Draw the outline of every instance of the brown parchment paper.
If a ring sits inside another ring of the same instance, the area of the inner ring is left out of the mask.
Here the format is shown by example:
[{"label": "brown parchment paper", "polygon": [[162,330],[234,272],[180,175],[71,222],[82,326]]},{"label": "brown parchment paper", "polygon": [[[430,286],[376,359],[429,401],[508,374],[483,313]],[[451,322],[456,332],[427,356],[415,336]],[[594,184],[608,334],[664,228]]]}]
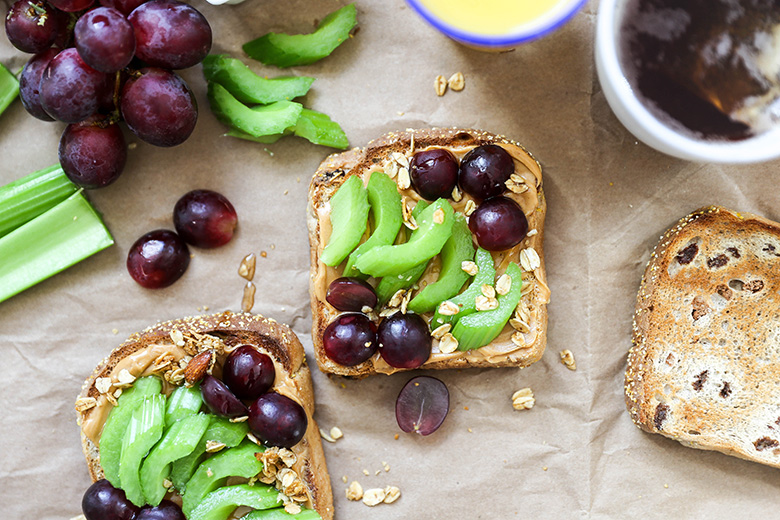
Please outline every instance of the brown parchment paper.
[{"label": "brown parchment paper", "polygon": [[[778,471],[715,453],[694,450],[634,428],[624,408],[622,383],[635,295],[649,252],[662,232],[681,216],[702,205],[716,203],[780,220],[780,196],[775,188],[780,162],[738,167],[690,163],[666,157],[637,142],[611,114],[595,78],[592,53],[596,3],[592,2],[559,32],[505,54],[485,54],[456,45],[425,24],[400,0],[357,0],[361,31],[328,59],[289,72],[318,78],[304,104],[325,112],[341,123],[355,147],[396,128],[454,125],[476,127],[508,135],[525,145],[543,162],[548,205],[545,252],[552,295],[548,346],[542,361],[528,368],[436,372],[451,391],[451,412],[441,429],[427,439],[401,433],[394,420],[395,396],[411,375],[377,376],[358,382],[327,378],[313,368],[319,426],[342,428],[344,438],[326,447],[338,519],[474,518],[478,519],[549,518],[777,518]],[[240,259],[249,252],[268,254],[258,259],[256,311],[290,324],[311,349],[307,235],[304,219],[308,179],[329,150],[290,138],[269,147],[222,137],[225,129],[209,112],[200,66],[181,72],[196,94],[201,113],[193,137],[173,150],[141,144],[131,151],[125,173],[114,185],[88,194],[116,238],[116,245],[0,305],[0,518],[68,519],[80,513],[80,499],[89,482],[75,423],[74,399],[93,367],[128,335],[159,320],[240,307],[243,281],[236,272]],[[135,284],[124,269],[127,250],[137,237],[155,228],[172,228],[171,209],[183,192],[204,187],[224,193],[237,208],[241,227],[230,245],[211,251],[197,249],[185,276],[169,289],[150,291]],[[237,6],[214,7],[195,0],[214,28],[214,51],[241,57],[241,44],[270,30],[309,32],[315,21],[344,3],[339,0],[249,0]],[[0,118],[0,184],[55,163],[62,124],[41,122],[27,115],[17,100]],[[403,494],[396,503],[372,508],[345,499],[343,477],[369,488],[397,485]],[[434,94],[433,77],[463,72],[467,88],[440,98]],[[514,390],[531,386],[537,402],[531,411],[514,411],[509,400]],[[0,41],[0,62],[17,71],[27,60],[2,37]],[[573,373],[560,364],[558,352],[566,347],[575,354],[578,369]],[[252,62],[252,69],[269,77],[286,73]]]}]

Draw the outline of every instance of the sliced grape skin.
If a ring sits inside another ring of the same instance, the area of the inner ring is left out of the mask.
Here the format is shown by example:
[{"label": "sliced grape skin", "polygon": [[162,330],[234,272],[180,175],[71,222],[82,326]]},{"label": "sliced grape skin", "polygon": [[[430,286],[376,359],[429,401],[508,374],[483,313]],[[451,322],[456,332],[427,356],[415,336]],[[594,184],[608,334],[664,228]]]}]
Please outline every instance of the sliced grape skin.
[{"label": "sliced grape skin", "polygon": [[59,148],[59,160],[68,178],[76,184],[88,189],[92,189],[104,187],[114,182],[122,174],[127,158],[127,147],[121,128],[116,124],[111,124],[105,127],[91,124],[71,124],[66,127],[61,138]]},{"label": "sliced grape skin", "polygon": [[43,52],[53,44],[57,37],[61,28],[62,17],[56,15],[56,10],[44,1],[33,2],[26,0],[17,0],[10,8],[5,19],[6,34],[9,40],[15,47],[23,52],[34,54]]},{"label": "sliced grape skin", "polygon": [[441,426],[449,411],[449,393],[445,384],[437,378],[426,376],[418,376],[409,380],[399,393],[396,403],[396,418],[399,426],[404,432],[415,433],[425,436],[432,434]]},{"label": "sliced grape skin", "polygon": [[96,70],[107,73],[119,71],[128,65],[134,56],[135,48],[135,40],[133,28],[122,13],[115,9],[107,7],[98,7],[86,13],[78,19],[74,27],[75,44],[83,61]]},{"label": "sliced grape skin", "polygon": [[60,121],[67,123],[78,123],[96,112],[107,95],[106,91],[110,89],[111,83],[109,76],[93,69],[87,65],[79,55],[75,48],[68,48],[60,52],[51,60],[42,77],[40,87],[40,102],[45,111],[51,116]]},{"label": "sliced grape skin", "polygon": [[40,87],[41,79],[45,70],[53,58],[59,53],[59,49],[50,48],[33,56],[24,67],[19,79],[19,93],[22,104],[28,113],[41,120],[46,121],[52,121],[54,120],[43,108],[40,101]]}]

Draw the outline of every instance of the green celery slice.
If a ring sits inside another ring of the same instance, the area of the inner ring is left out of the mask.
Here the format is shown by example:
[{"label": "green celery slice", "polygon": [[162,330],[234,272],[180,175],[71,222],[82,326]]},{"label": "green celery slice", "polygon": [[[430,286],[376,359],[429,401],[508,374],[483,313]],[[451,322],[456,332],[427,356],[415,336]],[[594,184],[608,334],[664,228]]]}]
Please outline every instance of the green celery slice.
[{"label": "green celery slice", "polygon": [[295,76],[281,77],[269,79],[258,76],[249,67],[239,60],[226,55],[211,54],[202,61],[204,75],[207,81],[219,83],[239,101],[249,104],[269,104],[277,101],[290,100],[305,95],[309,90],[315,78],[303,76]]},{"label": "green celery slice", "polygon": [[265,509],[274,508],[278,505],[277,498],[280,492],[271,486],[259,484],[252,486],[244,484],[219,488],[207,495],[189,516],[187,520],[225,520],[238,506],[246,506],[255,509]]},{"label": "green celery slice", "polygon": [[144,497],[147,503],[156,506],[160,504],[167,491],[163,483],[165,479],[169,477],[172,462],[191,453],[197,446],[209,424],[210,418],[205,412],[185,417],[168,428],[160,442],[154,446],[142,463],[140,473],[140,480]]},{"label": "green celery slice", "polygon": [[437,308],[431,323],[431,328],[434,329],[446,323],[450,323],[454,325],[459,319],[476,311],[476,297],[481,294],[481,287],[483,284],[492,285],[495,281],[495,276],[496,272],[493,259],[491,253],[481,248],[478,248],[475,261],[478,268],[478,272],[471,284],[460,294],[449,299],[453,303],[459,307],[460,311],[454,315],[442,315]]},{"label": "green celery slice", "polygon": [[145,398],[139,407],[133,412],[122,443],[122,451],[120,457],[119,473],[122,489],[130,501],[139,507],[146,504],[140,480],[140,469],[143,460],[162,436],[164,427],[165,395],[157,394]]},{"label": "green celery slice", "polygon": [[341,149],[346,149],[349,145],[348,138],[339,124],[333,121],[325,114],[304,108],[298,120],[295,125],[278,134],[256,137],[235,129],[228,131],[226,135],[264,144],[273,144],[283,137],[290,135],[304,138],[314,144]]},{"label": "green celery slice", "polygon": [[256,137],[231,127],[226,134],[226,136],[234,137],[245,140],[265,144],[273,144],[283,137],[294,134],[288,129],[282,133]]},{"label": "green celery slice", "polygon": [[329,266],[339,265],[358,245],[367,227],[369,207],[367,192],[360,177],[356,175],[352,175],[341,185],[330,200],[331,234],[319,260]]},{"label": "green celery slice", "polygon": [[262,471],[263,465],[254,454],[263,452],[264,448],[248,440],[233,448],[223,450],[202,462],[188,482],[183,496],[182,509],[185,516],[189,516],[207,494],[224,485],[229,477],[239,477],[250,478],[255,476]]},{"label": "green celery slice", "polygon": [[401,196],[397,188],[397,184],[386,174],[377,170],[371,174],[367,187],[369,204],[376,226],[370,237],[362,244],[357,247],[349,256],[342,276],[365,278],[368,277],[354,268],[354,263],[361,254],[376,246],[393,244],[403,223],[403,218],[401,206]]},{"label": "green celery slice", "polygon": [[239,101],[222,86],[217,83],[209,82],[207,93],[211,109],[217,119],[226,124],[255,137],[282,133],[286,129],[296,123],[303,109],[301,104],[289,101],[280,101],[260,107],[250,108]]},{"label": "green celery slice", "polygon": [[22,225],[55,206],[77,191],[78,187],[69,180],[59,164],[35,172],[10,183],[0,187],[0,237]]},{"label": "green celery slice", "polygon": [[283,508],[274,508],[276,509],[258,510],[252,511],[240,519],[242,520],[321,520],[322,518],[316,510],[310,509],[303,509],[300,513],[294,514],[287,513]]},{"label": "green celery slice", "polygon": [[186,489],[186,485],[197,468],[206,457],[206,442],[212,441],[225,444],[227,448],[235,447],[245,438],[249,428],[247,422],[232,423],[226,418],[211,416],[211,422],[198,445],[192,453],[173,462],[171,470],[171,479],[176,489],[183,493]]},{"label": "green celery slice", "polygon": [[181,419],[197,413],[201,408],[203,403],[201,393],[198,386],[189,387],[185,386],[180,386],[173,391],[168,399],[165,417],[165,427],[168,428]]},{"label": "green celery slice", "polygon": [[511,279],[511,287],[507,294],[497,296],[498,302],[498,308],[488,311],[476,312],[463,317],[459,320],[452,330],[452,334],[459,342],[458,349],[464,351],[479,348],[493,341],[501,332],[511,317],[521,298],[522,286],[522,272],[519,266],[513,262],[507,266],[506,273]]},{"label": "green celery slice", "polygon": [[273,65],[283,68],[300,65],[307,65],[315,62],[331,54],[338,46],[349,38],[350,31],[357,25],[357,10],[353,4],[349,4],[331,13],[325,17],[314,33],[299,35],[290,35],[282,33],[269,33],[243,45],[243,50],[251,57],[267,65]]},{"label": "green celery slice", "polygon": [[19,92],[19,83],[16,77],[4,66],[0,63],[0,113],[1,115],[4,111],[17,96]]},{"label": "green celery slice", "polygon": [[130,388],[124,390],[117,401],[117,406],[112,409],[104,425],[99,442],[100,463],[106,478],[114,487],[120,487],[119,468],[122,445],[124,436],[133,413],[143,402],[146,397],[161,393],[163,384],[159,378],[152,376],[147,376],[136,380]]},{"label": "green celery slice", "polygon": [[95,210],[81,193],[77,192],[61,203],[11,232],[0,239],[0,302],[59,272],[113,244],[113,239]]}]

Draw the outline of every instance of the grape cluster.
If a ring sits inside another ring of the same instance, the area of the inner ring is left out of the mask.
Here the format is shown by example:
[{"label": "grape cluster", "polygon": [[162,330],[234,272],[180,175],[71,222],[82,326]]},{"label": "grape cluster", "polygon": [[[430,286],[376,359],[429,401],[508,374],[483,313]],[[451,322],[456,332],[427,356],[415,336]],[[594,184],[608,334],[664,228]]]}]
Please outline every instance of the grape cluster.
[{"label": "grape cluster", "polygon": [[95,0],[17,0],[10,8],[5,21],[6,33],[12,44],[21,51],[33,54],[20,75],[20,95],[23,106],[34,117],[47,121],[57,120],[68,124],[62,135],[59,150],[59,159],[64,171],[73,182],[86,188],[99,188],[114,182],[123,170],[127,154],[127,144],[118,123],[122,120],[139,139],[157,146],[168,147],[183,143],[194,130],[198,113],[195,98],[184,80],[173,71],[193,66],[202,61],[210,51],[212,40],[211,28],[203,15],[190,5],[174,0],[99,0],[100,6],[94,7]]}]

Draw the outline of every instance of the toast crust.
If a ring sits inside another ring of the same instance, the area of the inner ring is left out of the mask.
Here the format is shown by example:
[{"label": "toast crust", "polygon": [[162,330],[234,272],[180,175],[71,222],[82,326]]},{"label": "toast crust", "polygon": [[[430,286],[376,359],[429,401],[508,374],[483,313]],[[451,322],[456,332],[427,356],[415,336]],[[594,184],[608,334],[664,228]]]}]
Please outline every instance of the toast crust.
[{"label": "toast crust", "polygon": [[[322,338],[327,325],[340,313],[325,301],[327,282],[339,276],[340,269],[326,267],[318,261],[324,244],[323,232],[329,234],[329,221],[324,231],[322,212],[337,189],[352,175],[365,175],[372,171],[384,169],[392,154],[402,154],[408,158],[413,152],[433,147],[446,148],[460,156],[474,147],[486,144],[497,144],[505,148],[515,160],[516,172],[522,172],[532,185],[528,191],[519,195],[508,191],[504,194],[517,201],[523,209],[529,221],[529,228],[537,232],[507,252],[494,253],[499,275],[509,260],[519,263],[518,257],[520,250],[531,247],[538,253],[541,265],[531,273],[523,272],[524,282],[533,283],[533,289],[522,297],[531,310],[531,333],[524,335],[526,345],[519,349],[510,339],[513,331],[509,326],[488,346],[468,352],[457,351],[450,355],[439,354],[434,340],[434,355],[420,368],[429,369],[446,369],[476,367],[525,367],[541,359],[546,343],[547,315],[546,305],[550,297],[544,262],[543,242],[546,201],[542,185],[541,165],[525,148],[505,137],[479,130],[456,128],[433,128],[391,133],[372,141],[364,148],[358,148],[329,156],[319,167],[310,183],[307,213],[311,256],[310,290],[313,321],[312,336],[316,361],[322,372],[356,378],[361,378],[378,373],[392,373],[398,370],[386,364],[378,353],[364,363],[350,367],[336,364],[325,355]],[[419,199],[414,190],[400,190],[402,194]],[[465,205],[468,196],[464,195],[461,205]]]},{"label": "toast crust", "polygon": [[698,210],[683,218],[664,234],[652,254],[642,280],[637,298],[632,341],[625,377],[625,399],[633,422],[646,432],[659,433],[692,447],[715,451],[780,468],[780,403],[776,384],[780,379],[780,347],[774,332],[780,332],[780,302],[774,299],[780,288],[780,278],[776,275],[780,262],[780,224],[756,215],[735,212],[719,206],[710,206]]},{"label": "toast crust", "polygon": [[[272,319],[247,313],[224,312],[211,315],[182,318],[157,324],[131,336],[99,364],[83,385],[79,398],[88,397],[103,399],[96,386],[96,378],[109,377],[116,366],[128,357],[153,345],[168,344],[173,345],[170,334],[176,330],[184,334],[205,334],[219,338],[229,347],[248,344],[271,357],[277,372],[276,381],[272,389],[279,391],[299,402],[306,412],[308,423],[307,431],[300,443],[293,448],[301,459],[295,464],[299,474],[306,487],[309,500],[306,505],[317,510],[323,519],[333,519],[333,503],[332,490],[318,427],[313,418],[314,408],[314,395],[310,372],[306,362],[303,346],[290,328]],[[82,447],[93,483],[103,477],[98,448],[95,442],[81,430]],[[79,413],[78,422],[80,426],[98,411],[95,407]],[[280,372],[284,383],[282,389],[280,383]]]}]

